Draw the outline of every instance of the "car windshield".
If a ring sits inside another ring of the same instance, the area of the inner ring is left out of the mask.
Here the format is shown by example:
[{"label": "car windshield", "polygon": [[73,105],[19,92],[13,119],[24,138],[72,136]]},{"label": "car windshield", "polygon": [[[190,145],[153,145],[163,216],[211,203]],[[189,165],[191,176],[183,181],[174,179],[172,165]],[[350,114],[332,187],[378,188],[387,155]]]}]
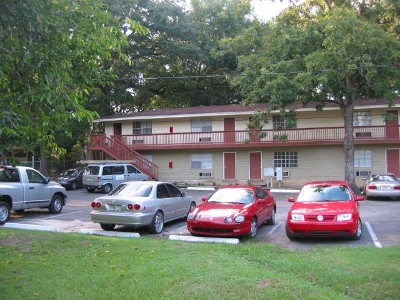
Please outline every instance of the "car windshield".
[{"label": "car windshield", "polygon": [[70,169],[68,170],[67,170],[62,173],[61,172],[61,176],[70,176],[74,175],[79,171],[76,169]]},{"label": "car windshield", "polygon": [[299,202],[310,202],[331,201],[347,201],[351,200],[351,195],[349,190],[347,186],[341,185],[314,185],[312,186],[305,186],[302,190],[297,200]]},{"label": "car windshield", "polygon": [[93,175],[99,175],[99,173],[100,167],[98,166],[88,166],[88,169],[86,174]]},{"label": "car windshield", "polygon": [[372,175],[371,177],[371,181],[379,181],[392,182],[396,182],[397,180],[397,178],[395,176],[387,174],[388,175]]},{"label": "car windshield", "polygon": [[225,188],[218,190],[209,198],[208,202],[229,203],[236,203],[245,204],[252,203],[254,200],[254,194],[252,189],[238,188]]},{"label": "car windshield", "polygon": [[146,184],[121,184],[115,188],[109,195],[117,196],[136,197],[149,197],[151,193],[152,189],[152,185]]}]

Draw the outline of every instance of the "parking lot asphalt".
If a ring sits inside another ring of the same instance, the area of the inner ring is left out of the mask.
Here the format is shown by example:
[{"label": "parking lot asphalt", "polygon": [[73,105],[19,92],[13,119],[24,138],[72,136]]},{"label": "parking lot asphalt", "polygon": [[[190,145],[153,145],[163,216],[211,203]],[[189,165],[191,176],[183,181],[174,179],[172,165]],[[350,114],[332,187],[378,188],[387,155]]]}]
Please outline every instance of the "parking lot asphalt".
[{"label": "parking lot asphalt", "polygon": [[[359,241],[340,239],[309,239],[292,241],[287,238],[285,232],[285,226],[286,216],[292,204],[288,201],[288,197],[297,195],[298,190],[272,189],[271,191],[276,198],[277,206],[276,223],[272,225],[262,225],[259,229],[256,237],[257,241],[275,244],[294,250],[305,250],[323,246],[331,247],[336,246],[363,246],[380,248],[394,246],[400,246],[400,220],[397,215],[400,210],[400,201],[387,199],[379,200],[367,200],[360,202],[361,214],[363,225],[363,235]],[[86,234],[109,235],[132,238],[144,236],[152,236],[144,229],[135,229],[127,227],[117,227],[115,231],[109,232],[103,231],[99,224],[91,222],[90,217],[91,208],[90,203],[97,197],[101,196],[101,193],[89,193],[84,188],[72,191],[67,191],[68,201],[61,214],[55,215],[50,215],[46,209],[28,210],[22,213],[13,213],[9,222],[2,227],[37,230],[44,230],[58,232],[72,232]],[[240,243],[237,239],[228,240],[207,238],[203,239],[194,239],[186,229],[186,222],[182,220],[165,224],[164,230],[161,236],[175,240],[185,240],[191,242],[222,242],[234,244]],[[201,197],[210,193],[210,189],[198,188],[188,188],[187,193],[193,197],[197,203],[201,203]],[[244,244],[247,240],[240,240]]]}]

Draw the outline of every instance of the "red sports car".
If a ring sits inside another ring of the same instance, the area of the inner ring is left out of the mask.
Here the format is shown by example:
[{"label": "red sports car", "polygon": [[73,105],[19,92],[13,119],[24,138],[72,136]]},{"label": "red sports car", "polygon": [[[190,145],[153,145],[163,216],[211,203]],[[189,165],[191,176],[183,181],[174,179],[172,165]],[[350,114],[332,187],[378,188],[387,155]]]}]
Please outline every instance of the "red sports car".
[{"label": "red sports car", "polygon": [[362,223],[359,210],[359,201],[364,200],[364,196],[356,195],[349,185],[346,181],[320,181],[316,182],[311,182],[304,185],[296,199],[291,197],[288,202],[294,202],[287,216],[286,229],[286,234],[288,238],[292,240],[298,237],[349,237],[355,239],[360,239],[362,232]]},{"label": "red sports car", "polygon": [[201,236],[228,237],[249,235],[248,236],[252,237],[256,236],[257,230],[262,223],[275,224],[276,202],[269,190],[254,186],[248,185],[236,185],[234,186],[225,186],[220,188],[209,197],[202,198],[204,203],[199,205],[188,214],[187,221],[187,228],[192,235]]}]

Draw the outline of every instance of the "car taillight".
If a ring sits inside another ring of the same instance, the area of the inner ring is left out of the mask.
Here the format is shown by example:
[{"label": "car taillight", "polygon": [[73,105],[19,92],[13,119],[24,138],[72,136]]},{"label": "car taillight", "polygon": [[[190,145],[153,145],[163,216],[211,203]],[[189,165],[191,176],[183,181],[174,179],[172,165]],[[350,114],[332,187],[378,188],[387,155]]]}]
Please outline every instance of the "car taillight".
[{"label": "car taillight", "polygon": [[400,190],[400,186],[395,186],[394,189],[396,190]]},{"label": "car taillight", "polygon": [[369,185],[368,188],[369,189],[377,189],[377,186],[373,185]]},{"label": "car taillight", "polygon": [[101,203],[99,202],[94,201],[91,203],[91,207],[94,208],[100,208],[101,207]]},{"label": "car taillight", "polygon": [[134,210],[132,209],[138,210],[142,207],[141,206],[140,204],[128,204],[127,207],[129,210]]}]

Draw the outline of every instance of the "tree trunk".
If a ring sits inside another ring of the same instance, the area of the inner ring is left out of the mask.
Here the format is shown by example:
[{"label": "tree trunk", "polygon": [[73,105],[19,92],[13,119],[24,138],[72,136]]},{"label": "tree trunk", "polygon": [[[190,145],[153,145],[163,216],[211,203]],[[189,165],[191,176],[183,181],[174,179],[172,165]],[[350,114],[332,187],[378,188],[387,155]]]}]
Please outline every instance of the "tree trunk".
[{"label": "tree trunk", "polygon": [[48,176],[48,163],[46,154],[44,150],[44,144],[43,142],[40,148],[40,171],[44,176]]},{"label": "tree trunk", "polygon": [[345,179],[356,193],[359,193],[359,189],[356,184],[355,180],[354,163],[354,145],[353,124],[354,102],[350,100],[340,105],[340,108],[343,116],[344,122],[344,139],[343,143],[344,147],[345,163]]}]

